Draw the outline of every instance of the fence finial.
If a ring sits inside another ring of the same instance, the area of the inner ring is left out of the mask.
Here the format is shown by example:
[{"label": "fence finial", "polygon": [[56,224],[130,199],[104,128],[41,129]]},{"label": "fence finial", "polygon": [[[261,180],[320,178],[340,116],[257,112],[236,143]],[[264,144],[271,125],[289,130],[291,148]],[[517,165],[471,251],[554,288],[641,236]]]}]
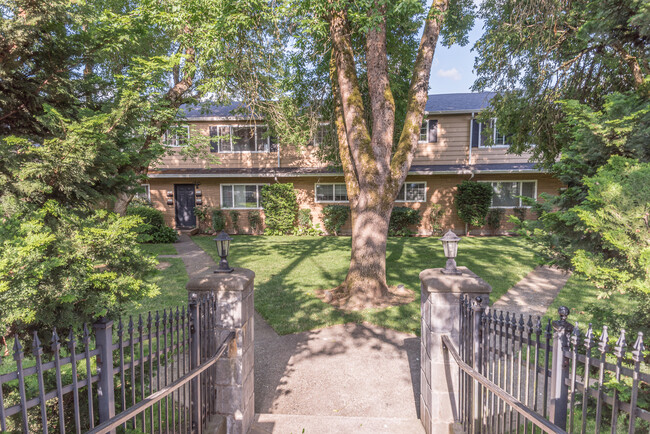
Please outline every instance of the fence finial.
[{"label": "fence finial", "polygon": [[18,338],[18,336],[16,336],[13,348],[14,353],[13,357],[15,361],[23,360],[24,356],[23,352],[23,348]]},{"label": "fence finial", "polygon": [[637,339],[633,346],[632,355],[634,362],[638,362],[642,361],[643,357],[643,352],[645,348],[643,341],[643,333],[639,331],[637,338]]},{"label": "fence finial", "polygon": [[53,330],[51,341],[51,349],[53,352],[57,352],[59,350],[60,346],[60,341],[59,337],[57,333],[56,327],[54,327]]},{"label": "fence finial", "polygon": [[586,332],[584,340],[584,345],[587,350],[590,350],[593,346],[593,333],[592,324],[590,323]]},{"label": "fence finial", "polygon": [[621,329],[620,335],[613,349],[613,353],[617,358],[621,358],[624,356],[626,347],[626,333],[625,329]]},{"label": "fence finial", "polygon": [[561,306],[558,308],[558,312],[560,319],[552,322],[553,329],[557,332],[564,332],[571,333],[573,329],[573,325],[572,325],[566,320],[570,312],[569,308],[565,306]]},{"label": "fence finial", "polygon": [[608,337],[609,339],[608,332],[608,328],[605,324],[605,326],[603,326],[603,331],[600,338],[598,346],[599,351],[604,354],[607,350],[608,346]]},{"label": "fence finial", "polygon": [[33,344],[32,342],[33,354],[36,355],[41,355],[43,354],[43,350],[41,346],[41,342],[38,336],[38,335],[37,331],[34,331],[33,336],[34,334]]}]

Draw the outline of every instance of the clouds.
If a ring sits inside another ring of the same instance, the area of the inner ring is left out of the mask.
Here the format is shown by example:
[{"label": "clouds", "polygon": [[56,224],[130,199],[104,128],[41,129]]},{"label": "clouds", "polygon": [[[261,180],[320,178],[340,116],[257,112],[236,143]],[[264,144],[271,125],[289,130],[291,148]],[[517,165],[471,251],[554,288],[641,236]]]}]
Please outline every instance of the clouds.
[{"label": "clouds", "polygon": [[436,72],[438,77],[450,79],[454,81],[458,81],[461,80],[461,75],[459,71],[454,67],[453,67],[449,69],[440,69]]}]

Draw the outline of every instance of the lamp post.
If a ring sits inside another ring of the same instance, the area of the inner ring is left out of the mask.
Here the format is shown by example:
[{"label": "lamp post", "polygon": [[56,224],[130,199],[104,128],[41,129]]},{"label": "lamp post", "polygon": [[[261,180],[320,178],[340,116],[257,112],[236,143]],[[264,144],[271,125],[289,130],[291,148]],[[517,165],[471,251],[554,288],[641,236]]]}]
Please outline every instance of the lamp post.
[{"label": "lamp post", "polygon": [[232,239],[225,231],[221,231],[214,239],[216,246],[218,255],[221,259],[217,268],[213,273],[231,273],[234,269],[230,267],[227,261],[227,257],[229,253],[229,246]]},{"label": "lamp post", "polygon": [[453,231],[449,230],[441,239],[443,245],[444,253],[447,259],[446,263],[445,268],[441,270],[442,273],[447,274],[459,275],[462,274],[456,267],[455,257],[457,256],[457,251],[458,243],[461,239]]}]

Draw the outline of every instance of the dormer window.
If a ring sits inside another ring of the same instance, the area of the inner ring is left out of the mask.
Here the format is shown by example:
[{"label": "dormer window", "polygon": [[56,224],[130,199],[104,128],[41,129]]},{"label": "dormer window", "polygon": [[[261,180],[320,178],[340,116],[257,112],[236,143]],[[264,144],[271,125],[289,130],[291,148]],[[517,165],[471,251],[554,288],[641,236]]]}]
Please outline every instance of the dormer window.
[{"label": "dormer window", "polygon": [[189,125],[173,125],[170,129],[166,131],[163,138],[163,142],[165,146],[172,147],[180,147],[186,145],[188,140],[190,136],[190,132]]}]

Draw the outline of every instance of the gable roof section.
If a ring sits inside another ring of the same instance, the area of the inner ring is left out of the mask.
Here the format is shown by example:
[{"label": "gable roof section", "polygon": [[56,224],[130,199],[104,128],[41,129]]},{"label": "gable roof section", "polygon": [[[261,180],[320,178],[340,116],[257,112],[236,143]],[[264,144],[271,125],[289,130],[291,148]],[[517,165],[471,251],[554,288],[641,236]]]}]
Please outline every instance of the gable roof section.
[{"label": "gable roof section", "polygon": [[[428,100],[425,107],[425,112],[430,113],[466,113],[477,112],[488,107],[490,99],[497,93],[493,92],[483,92],[479,93],[465,93],[433,94],[428,96]],[[228,105],[213,105],[209,104],[197,105],[183,105],[179,116],[191,120],[243,119],[250,118],[246,111],[246,106],[241,102],[234,102]]]}]

